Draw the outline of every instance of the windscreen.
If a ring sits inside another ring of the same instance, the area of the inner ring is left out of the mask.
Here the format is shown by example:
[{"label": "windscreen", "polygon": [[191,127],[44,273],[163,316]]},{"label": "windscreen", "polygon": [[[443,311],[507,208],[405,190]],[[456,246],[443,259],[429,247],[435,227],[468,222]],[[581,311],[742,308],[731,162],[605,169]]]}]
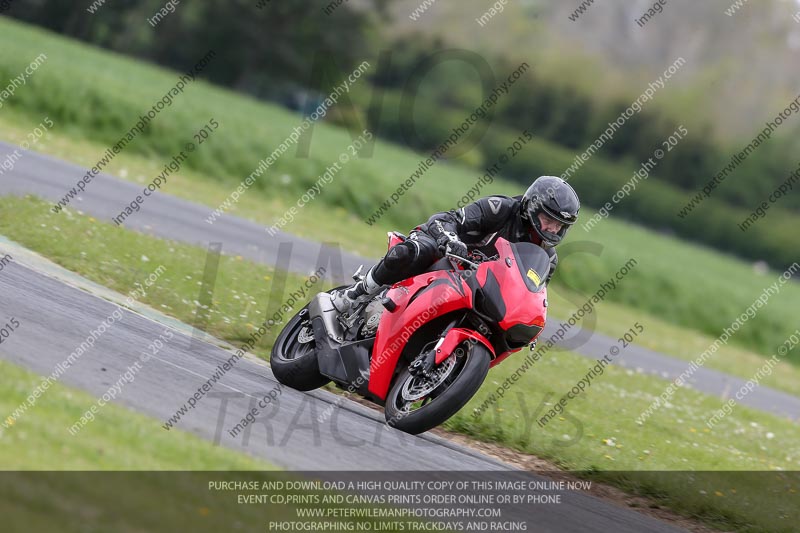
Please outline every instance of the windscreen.
[{"label": "windscreen", "polygon": [[512,247],[517,264],[521,274],[528,288],[532,292],[537,292],[541,291],[545,284],[550,268],[550,258],[546,252],[539,246],[529,243],[513,243]]}]

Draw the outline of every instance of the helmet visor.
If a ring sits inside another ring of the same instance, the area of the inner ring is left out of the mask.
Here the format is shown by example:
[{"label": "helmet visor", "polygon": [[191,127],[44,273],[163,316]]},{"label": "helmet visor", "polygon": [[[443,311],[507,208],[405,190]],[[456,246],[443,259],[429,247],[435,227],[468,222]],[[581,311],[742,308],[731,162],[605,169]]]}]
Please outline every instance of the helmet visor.
[{"label": "helmet visor", "polygon": [[564,211],[558,212],[550,208],[546,204],[542,203],[540,206],[542,211],[549,217],[554,220],[559,222],[565,225],[570,225],[574,224],[577,219],[577,217],[571,213]]}]

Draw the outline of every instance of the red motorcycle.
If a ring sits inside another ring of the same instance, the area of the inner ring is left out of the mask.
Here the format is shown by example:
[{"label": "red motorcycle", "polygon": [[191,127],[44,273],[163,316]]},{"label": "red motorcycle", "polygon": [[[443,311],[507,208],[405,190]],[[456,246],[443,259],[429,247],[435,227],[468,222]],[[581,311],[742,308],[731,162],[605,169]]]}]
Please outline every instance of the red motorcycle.
[{"label": "red motorcycle", "polygon": [[[275,341],[271,356],[271,369],[280,383],[302,391],[315,389],[331,381],[384,407],[386,420],[391,426],[411,434],[418,434],[441,424],[462,408],[479,389],[490,368],[534,341],[545,325],[547,303],[545,282],[550,268],[550,259],[543,249],[531,243],[513,243],[499,237],[495,243],[496,255],[491,257],[476,251],[468,258],[447,255],[431,266],[427,272],[394,284],[381,294],[355,308],[349,316],[341,316],[332,305],[329,292],[319,293],[288,322]],[[393,232],[389,234],[389,248],[405,239],[401,233]]]}]

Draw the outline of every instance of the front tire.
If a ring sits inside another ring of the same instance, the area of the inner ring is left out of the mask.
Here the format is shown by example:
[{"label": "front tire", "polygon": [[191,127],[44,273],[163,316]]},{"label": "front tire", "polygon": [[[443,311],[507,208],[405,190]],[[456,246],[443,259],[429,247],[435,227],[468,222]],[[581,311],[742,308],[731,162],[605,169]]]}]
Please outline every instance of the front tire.
[{"label": "front tire", "polygon": [[315,351],[315,343],[310,325],[301,315],[307,316],[307,308],[304,308],[289,321],[280,333],[272,347],[270,363],[274,375],[280,383],[300,391],[307,391],[316,389],[328,383],[330,379],[320,374]]},{"label": "front tire", "polygon": [[422,390],[421,378],[412,376],[407,367],[399,374],[387,396],[385,407],[385,417],[389,425],[410,434],[418,434],[440,425],[461,409],[479,389],[488,373],[491,357],[490,353],[486,347],[476,343],[466,349],[462,348],[468,343],[462,343],[437,369],[447,364],[450,358],[454,358],[453,367],[448,376],[425,397],[414,400],[417,395],[412,392]]}]

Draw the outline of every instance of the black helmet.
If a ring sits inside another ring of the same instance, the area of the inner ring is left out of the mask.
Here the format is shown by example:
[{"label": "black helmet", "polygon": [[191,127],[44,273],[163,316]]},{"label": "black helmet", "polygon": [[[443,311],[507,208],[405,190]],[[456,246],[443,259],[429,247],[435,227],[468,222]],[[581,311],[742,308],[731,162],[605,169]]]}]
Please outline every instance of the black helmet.
[{"label": "black helmet", "polygon": [[[540,238],[543,246],[550,247],[557,245],[564,237],[569,227],[576,222],[580,206],[579,198],[573,188],[561,178],[552,176],[541,176],[535,180],[522,197],[521,212],[521,217]],[[547,232],[542,229],[538,214],[543,212],[551,218],[564,224],[558,233]]]}]

